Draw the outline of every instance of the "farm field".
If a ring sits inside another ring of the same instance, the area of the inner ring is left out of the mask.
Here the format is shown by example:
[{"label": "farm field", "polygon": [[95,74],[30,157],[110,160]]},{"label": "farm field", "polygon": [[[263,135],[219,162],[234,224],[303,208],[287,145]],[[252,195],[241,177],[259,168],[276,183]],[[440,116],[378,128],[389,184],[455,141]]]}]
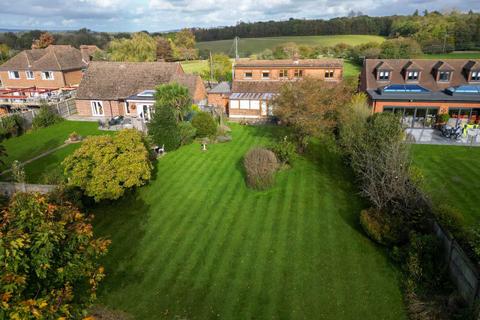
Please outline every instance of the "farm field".
[{"label": "farm field", "polygon": [[195,143],[169,153],[158,161],[153,179],[150,184],[115,202],[104,203],[93,208],[95,233],[113,240],[104,262],[107,275],[98,292],[99,303],[128,312],[138,319],[299,319],[406,319],[399,281],[399,273],[380,248],[363,235],[357,222],[359,211],[364,207],[352,183],[351,174],[343,165],[340,157],[317,143],[306,156],[296,159],[292,168],[280,172],[272,189],[260,192],[247,189],[244,180],[241,157],[253,146],[268,144],[282,133],[278,127],[232,125],[233,141],[225,144],[208,145],[208,152],[202,152],[199,144]]},{"label": "farm field", "polygon": [[[331,35],[327,36],[299,36],[277,37],[253,38],[241,38],[238,45],[240,57],[247,57],[253,54],[257,54],[266,49],[272,49],[284,43],[293,42],[299,45],[320,46],[333,46],[339,43],[345,43],[351,45],[356,45],[369,42],[382,42],[386,39],[380,36],[366,35]],[[197,42],[197,48],[201,50],[209,50],[213,53],[224,53],[234,55],[233,39],[223,40],[203,42]]]},{"label": "farm field", "polygon": [[463,214],[465,218],[465,222],[470,225],[480,222],[480,212],[478,192],[480,189],[480,173],[478,169],[480,166],[480,148],[476,147],[446,146],[430,145],[412,145],[413,158],[415,165],[421,169],[425,177],[426,183],[425,187],[428,193],[436,203],[446,203],[460,210]]}]

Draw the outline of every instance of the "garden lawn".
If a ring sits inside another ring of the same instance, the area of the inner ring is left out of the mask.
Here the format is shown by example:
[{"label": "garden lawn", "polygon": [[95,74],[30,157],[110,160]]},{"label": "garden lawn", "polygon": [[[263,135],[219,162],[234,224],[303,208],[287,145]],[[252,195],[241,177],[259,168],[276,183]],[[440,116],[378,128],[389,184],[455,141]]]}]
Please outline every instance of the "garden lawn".
[{"label": "garden lawn", "polygon": [[428,193],[436,203],[446,203],[460,210],[463,214],[467,224],[480,223],[480,217],[479,195],[480,185],[480,148],[476,147],[445,146],[429,145],[413,145],[412,148],[414,162],[422,171],[425,177],[425,188]]},{"label": "garden lawn", "polygon": [[406,319],[399,282],[399,273],[382,251],[360,231],[357,220],[363,206],[352,183],[352,173],[343,167],[341,159],[320,145],[313,144],[310,154],[296,160],[292,169],[279,172],[274,188],[260,192],[246,188],[241,159],[246,151],[255,146],[268,144],[281,128],[232,125],[234,141],[224,144],[209,145],[205,153],[197,142],[168,153],[158,161],[151,184],[115,202],[104,203],[93,208],[95,233],[113,240],[105,262],[107,276],[100,287],[99,302],[113,309],[122,309],[140,319],[400,319]]},{"label": "garden lawn", "polygon": [[31,131],[18,137],[11,138],[4,141],[1,143],[6,147],[7,155],[8,155],[4,161],[8,168],[14,160],[25,161],[57,147],[63,144],[68,137],[70,133],[75,132],[84,137],[86,136],[102,134],[105,132],[98,130],[98,124],[94,122],[68,121],[63,121],[59,123],[46,128]]}]

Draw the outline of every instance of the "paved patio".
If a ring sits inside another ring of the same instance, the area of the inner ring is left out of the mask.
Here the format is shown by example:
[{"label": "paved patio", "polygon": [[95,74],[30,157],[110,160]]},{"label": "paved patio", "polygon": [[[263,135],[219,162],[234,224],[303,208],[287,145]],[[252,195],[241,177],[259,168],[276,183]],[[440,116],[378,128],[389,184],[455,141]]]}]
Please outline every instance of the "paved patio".
[{"label": "paved patio", "polygon": [[411,135],[415,140],[411,143],[420,144],[443,145],[473,146],[476,147],[480,147],[480,136],[475,139],[475,141],[467,140],[467,136],[462,136],[460,140],[450,139],[442,136],[440,130],[434,129],[430,129],[426,128],[424,129],[410,128],[406,130],[406,133]]}]

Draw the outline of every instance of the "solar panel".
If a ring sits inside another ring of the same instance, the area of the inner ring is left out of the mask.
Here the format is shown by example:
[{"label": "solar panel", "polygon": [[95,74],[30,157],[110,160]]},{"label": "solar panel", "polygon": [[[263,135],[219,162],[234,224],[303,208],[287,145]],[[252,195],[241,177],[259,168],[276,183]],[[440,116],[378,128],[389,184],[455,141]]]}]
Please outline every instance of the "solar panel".
[{"label": "solar panel", "polygon": [[453,94],[455,93],[468,94],[480,94],[480,86],[466,85],[460,85],[462,86],[452,87],[451,87],[446,90]]},{"label": "solar panel", "polygon": [[394,84],[386,86],[383,88],[383,92],[388,93],[427,93],[430,91],[429,90],[419,85],[413,84],[414,85],[406,84],[407,85],[399,84]]}]

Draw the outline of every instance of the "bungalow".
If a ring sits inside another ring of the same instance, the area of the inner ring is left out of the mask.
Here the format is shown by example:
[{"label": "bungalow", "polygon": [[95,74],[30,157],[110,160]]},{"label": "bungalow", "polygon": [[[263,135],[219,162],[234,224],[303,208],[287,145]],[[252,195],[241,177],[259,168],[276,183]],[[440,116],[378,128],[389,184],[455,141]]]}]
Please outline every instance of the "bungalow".
[{"label": "bungalow", "polygon": [[77,90],[76,103],[78,116],[89,117],[109,118],[120,115],[142,119],[147,122],[151,117],[153,109],[155,88],[157,85],[169,83],[178,83],[187,87],[194,103],[200,105],[206,105],[206,92],[203,82],[199,76],[185,74],[179,63],[159,62],[91,62]]},{"label": "bungalow", "polygon": [[447,113],[452,117],[465,122],[480,123],[480,60],[453,59],[431,60],[421,59],[367,59],[364,63],[360,78],[360,91],[367,93],[373,112],[393,112],[400,115],[405,126],[412,128],[426,128],[431,127],[436,123],[437,115]]},{"label": "bungalow", "polygon": [[68,45],[51,45],[44,49],[40,49],[24,50],[13,57],[0,66],[0,87],[7,89],[31,88],[58,89],[76,86],[81,82],[83,71],[87,66],[90,60],[85,60],[80,50]]},{"label": "bungalow", "polygon": [[337,82],[341,81],[343,73],[343,61],[340,59],[287,59],[283,60],[238,60],[234,63],[232,87],[228,103],[228,114],[231,119],[257,119],[266,118],[273,114],[272,107],[272,100],[279,92],[282,85],[289,81],[297,81],[307,77],[315,78],[321,81],[328,81]]}]

